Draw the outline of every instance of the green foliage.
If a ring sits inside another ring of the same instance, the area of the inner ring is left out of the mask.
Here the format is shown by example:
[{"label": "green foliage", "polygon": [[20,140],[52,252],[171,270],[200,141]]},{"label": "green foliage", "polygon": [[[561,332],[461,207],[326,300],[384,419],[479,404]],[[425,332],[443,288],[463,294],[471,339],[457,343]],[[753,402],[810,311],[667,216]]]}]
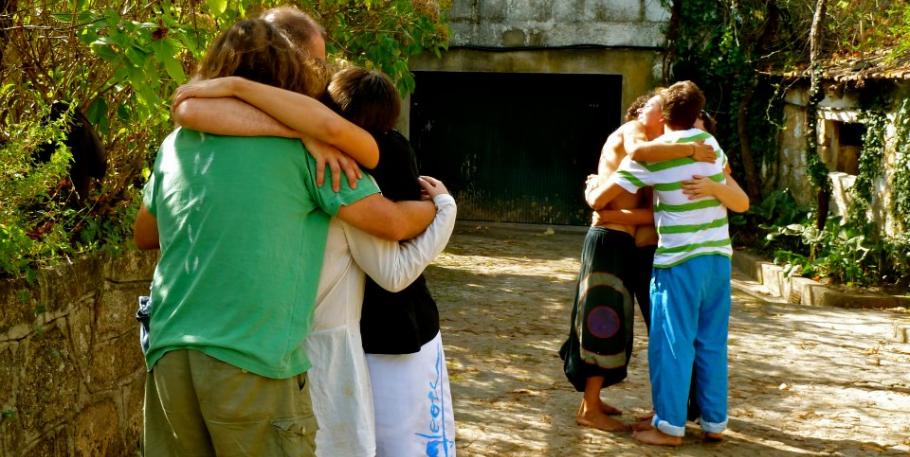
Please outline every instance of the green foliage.
[{"label": "green foliage", "polygon": [[[0,119],[0,230],[0,275],[34,276],[34,268],[97,249],[118,249],[128,237],[151,159],[159,143],[172,127],[169,114],[169,98],[178,85],[185,82],[217,33],[240,18],[258,15],[264,9],[288,3],[280,0],[209,0],[205,1],[173,0],[140,3],[105,0],[43,0],[39,8],[25,8],[0,15]],[[301,7],[323,21],[329,35],[329,57],[379,69],[391,75],[405,95],[413,90],[414,80],[408,69],[408,58],[425,50],[438,54],[447,47],[448,31],[443,13],[449,2],[397,0],[301,0]],[[60,142],[65,120],[43,126],[50,105],[56,101],[72,102],[96,128],[108,153],[108,174],[86,197],[84,206],[67,204],[65,179],[70,156],[62,147],[46,165],[32,161],[36,146],[46,141]]]},{"label": "green foliage", "polygon": [[396,82],[402,95],[410,94],[414,89],[414,78],[408,68],[407,59],[422,52],[431,52],[438,57],[448,46],[449,31],[444,14],[451,7],[451,1],[409,0],[303,0],[304,9],[315,11],[317,20],[325,27],[328,37],[327,50],[329,54],[370,69],[378,69],[386,73]]}]

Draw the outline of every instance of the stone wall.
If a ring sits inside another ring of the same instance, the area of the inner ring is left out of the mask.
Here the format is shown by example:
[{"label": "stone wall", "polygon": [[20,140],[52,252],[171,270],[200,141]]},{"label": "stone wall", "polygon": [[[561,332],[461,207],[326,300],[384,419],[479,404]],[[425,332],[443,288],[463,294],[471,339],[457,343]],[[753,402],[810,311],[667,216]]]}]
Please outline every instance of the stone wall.
[{"label": "stone wall", "polygon": [[[781,134],[777,163],[762,172],[764,182],[772,183],[775,189],[788,188],[799,203],[806,206],[815,206],[816,194],[807,175],[806,148],[806,105],[808,96],[806,87],[795,86],[788,91],[785,97],[784,118],[784,129]],[[829,138],[837,138],[837,132],[832,130],[832,122],[862,123],[862,110],[859,105],[859,94],[854,91],[833,90],[829,87],[823,100],[819,103],[818,132],[819,154],[832,171],[828,174],[832,184],[831,209],[836,215],[844,215],[852,198],[850,191],[856,176],[834,170],[836,157],[829,144]],[[896,112],[886,114],[891,123],[886,131],[883,171],[880,177],[874,182],[873,201],[869,216],[886,234],[893,235],[898,231],[895,218],[890,209],[893,197],[888,184],[895,171],[897,153],[895,141],[896,133]],[[902,83],[892,92],[892,99],[900,99],[910,93],[910,83]]]},{"label": "stone wall", "polygon": [[587,45],[614,47],[639,47],[654,48],[662,46],[664,41],[662,26],[669,18],[669,12],[661,6],[660,0],[455,0],[449,16],[452,32],[451,47],[469,46],[513,48],[520,47],[548,48]]},{"label": "stone wall", "polygon": [[132,456],[137,455],[142,426],[142,404],[145,374],[144,364],[138,341],[138,326],[134,317],[138,295],[147,294],[156,259],[156,254],[131,252],[118,257],[96,255],[57,269],[40,271],[34,284],[28,284],[24,279],[0,281],[0,456]]}]

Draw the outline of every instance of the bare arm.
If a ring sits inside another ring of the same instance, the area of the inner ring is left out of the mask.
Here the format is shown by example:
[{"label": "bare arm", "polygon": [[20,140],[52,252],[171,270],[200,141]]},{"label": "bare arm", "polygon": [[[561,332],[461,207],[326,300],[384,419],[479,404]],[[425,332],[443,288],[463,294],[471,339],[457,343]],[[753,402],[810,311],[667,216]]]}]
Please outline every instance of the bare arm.
[{"label": "bare arm", "polygon": [[374,168],[378,162],[378,147],[372,136],[366,131],[346,120],[312,97],[237,77],[228,77],[194,82],[180,87],[176,92],[174,106],[178,107],[186,98],[199,97],[215,98],[226,97],[236,97],[263,111],[278,121],[300,133],[300,136],[312,138],[325,142],[343,151],[367,168]]},{"label": "bare arm", "polygon": [[194,130],[221,135],[244,136],[273,136],[291,138],[299,138],[300,134],[256,108],[240,100],[233,98],[189,98],[174,106],[173,111],[174,120],[180,125]]},{"label": "bare arm", "polygon": [[137,246],[141,250],[150,250],[159,249],[159,237],[156,218],[142,205],[139,210],[133,225],[134,234],[134,240]]},{"label": "bare arm", "polygon": [[446,193],[434,196],[437,207],[437,215],[426,231],[415,238],[404,242],[387,241],[345,225],[345,232],[352,255],[359,266],[381,287],[392,292],[398,292],[412,283],[445,247],[453,231],[456,215],[456,205],[454,199]]},{"label": "bare arm", "polygon": [[424,231],[434,218],[436,213],[435,205],[429,201],[407,201],[393,202],[387,199],[380,194],[374,194],[349,205],[341,207],[337,215],[341,220],[363,231],[388,240],[398,241],[412,238]]},{"label": "bare arm", "polygon": [[633,160],[644,162],[657,162],[686,157],[692,157],[695,161],[713,162],[716,158],[716,153],[712,147],[701,142],[689,143],[665,143],[648,140],[646,133],[642,124],[638,122],[630,122],[623,130],[623,145],[626,152]]},{"label": "bare arm", "polygon": [[749,200],[747,195],[733,178],[730,174],[725,174],[726,183],[719,183],[711,180],[710,178],[696,175],[692,179],[683,182],[683,192],[692,200],[708,197],[714,197],[730,210],[739,213],[745,212],[749,207]]},{"label": "bare arm", "polygon": [[623,136],[621,132],[613,132],[607,139],[602,149],[598,165],[598,175],[604,177],[608,177],[618,169],[623,157],[618,152],[623,146]]},{"label": "bare arm", "polygon": [[586,187],[585,194],[586,201],[592,209],[597,210],[603,209],[610,201],[621,195],[628,192],[624,189],[612,179],[607,180],[597,177],[593,179],[589,177]]}]

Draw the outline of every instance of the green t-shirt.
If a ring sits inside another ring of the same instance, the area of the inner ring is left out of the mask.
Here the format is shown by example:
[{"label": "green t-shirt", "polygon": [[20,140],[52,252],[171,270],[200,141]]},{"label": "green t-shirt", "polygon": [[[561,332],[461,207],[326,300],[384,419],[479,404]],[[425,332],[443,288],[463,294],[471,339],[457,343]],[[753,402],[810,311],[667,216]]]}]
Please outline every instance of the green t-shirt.
[{"label": "green t-shirt", "polygon": [[305,372],[309,367],[302,343],[309,333],[330,218],[343,206],[380,191],[371,178],[365,175],[354,191],[344,181],[340,194],[332,191],[328,181],[320,188],[315,187],[315,163],[300,141],[273,137],[226,137],[180,128],[168,136],[159,150],[153,171],[144,190],[143,203],[157,220],[161,253],[152,284],[153,307],[150,326],[150,346],[145,359],[149,371],[166,352],[177,349],[193,349],[265,377],[283,379]]}]

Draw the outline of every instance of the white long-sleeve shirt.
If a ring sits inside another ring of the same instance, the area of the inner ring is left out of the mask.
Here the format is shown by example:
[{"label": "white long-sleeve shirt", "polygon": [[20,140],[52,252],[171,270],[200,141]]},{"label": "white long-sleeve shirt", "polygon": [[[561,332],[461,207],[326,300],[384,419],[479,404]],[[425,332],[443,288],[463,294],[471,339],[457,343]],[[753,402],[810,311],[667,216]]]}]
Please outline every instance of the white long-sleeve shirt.
[{"label": "white long-sleeve shirt", "polygon": [[336,218],[331,221],[325,250],[323,267],[318,289],[313,328],[305,344],[312,367],[308,373],[312,403],[319,426],[317,434],[317,456],[322,457],[346,456],[355,457],[373,457],[375,453],[375,426],[371,387],[359,328],[366,272],[379,286],[394,292],[402,290],[414,281],[445,247],[453,231],[456,215],[456,203],[450,195],[442,194],[433,198],[437,208],[436,217],[424,233],[413,239],[400,243],[381,239],[353,227]]}]

